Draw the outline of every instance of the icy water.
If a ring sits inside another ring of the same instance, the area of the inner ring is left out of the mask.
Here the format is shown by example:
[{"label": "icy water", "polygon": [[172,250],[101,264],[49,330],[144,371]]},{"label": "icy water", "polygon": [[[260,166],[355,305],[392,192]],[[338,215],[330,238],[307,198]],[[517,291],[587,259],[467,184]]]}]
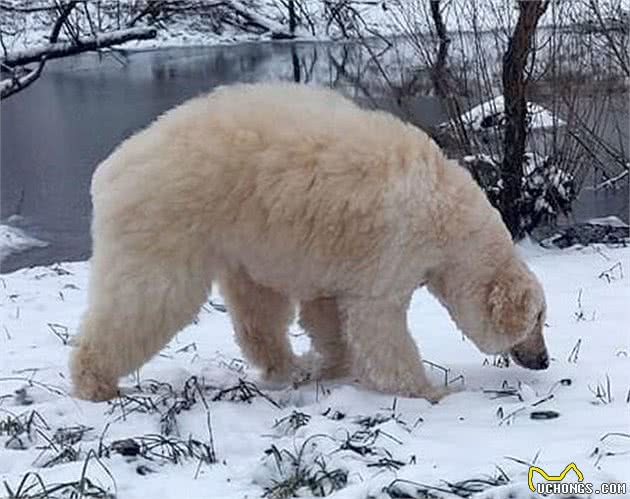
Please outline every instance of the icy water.
[{"label": "icy water", "polygon": [[[237,82],[279,79],[317,82],[342,88],[349,95],[378,95],[378,90],[354,83],[364,55],[356,46],[324,43],[269,43],[221,47],[173,49],[102,56],[89,54],[49,63],[42,78],[26,90],[3,102],[1,108],[0,223],[9,223],[46,242],[48,246],[11,254],[2,263],[1,271],[6,272],[26,266],[43,265],[58,261],[84,260],[90,257],[89,223],[91,214],[89,184],[93,170],[117,144],[171,107],[218,85]],[[626,192],[610,196],[587,194],[590,198],[578,205],[576,213],[579,218],[612,214],[627,216],[628,196]],[[421,126],[430,126],[443,121],[446,115],[436,99],[428,97],[418,100],[414,107],[415,122]],[[366,99],[373,105],[384,105],[377,97]]]}]

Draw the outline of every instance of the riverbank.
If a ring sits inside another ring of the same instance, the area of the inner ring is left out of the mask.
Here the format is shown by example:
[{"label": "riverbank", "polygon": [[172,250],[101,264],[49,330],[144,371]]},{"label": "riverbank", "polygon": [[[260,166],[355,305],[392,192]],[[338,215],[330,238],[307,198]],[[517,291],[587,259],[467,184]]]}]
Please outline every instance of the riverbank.
[{"label": "riverbank", "polygon": [[[74,21],[77,30],[88,33],[94,30],[120,29],[131,24],[152,25],[158,29],[155,39],[128,42],[124,50],[138,50],[227,45],[271,40],[278,34],[301,42],[355,40],[372,37],[389,37],[413,33],[418,36],[433,36],[435,29],[429,2],[409,2],[365,1],[342,2],[333,7],[325,0],[300,0],[295,7],[295,29],[291,29],[288,3],[280,0],[229,0],[220,2],[180,2],[170,8],[167,2],[149,15],[144,3],[131,0],[105,2],[86,2]],[[514,28],[519,11],[508,2],[498,3],[494,0],[454,0],[441,5],[442,21],[446,30],[453,35],[478,34]],[[3,44],[9,52],[28,49],[48,42],[54,11],[47,0],[3,0]],[[565,29],[593,30],[594,15],[583,2],[570,2],[559,8],[552,6],[543,15],[539,23],[542,29],[562,24]],[[618,21],[607,17],[609,11],[604,11],[606,18],[601,20],[614,28]],[[627,12],[630,8],[630,0],[622,0],[618,7]],[[60,41],[69,35],[62,32]]]}]

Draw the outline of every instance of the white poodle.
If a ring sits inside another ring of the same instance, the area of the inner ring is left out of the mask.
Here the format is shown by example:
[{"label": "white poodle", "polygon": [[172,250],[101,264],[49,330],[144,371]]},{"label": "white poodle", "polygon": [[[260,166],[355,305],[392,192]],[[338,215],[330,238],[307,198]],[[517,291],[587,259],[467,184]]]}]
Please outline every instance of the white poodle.
[{"label": "white poodle", "polygon": [[316,377],[338,377],[351,374],[377,390],[437,400],[444,392],[428,383],[417,347],[406,327],[406,313],[413,290],[425,284],[447,309],[460,329],[485,353],[510,352],[517,363],[534,370],[548,367],[548,357],[542,334],[545,309],[544,293],[538,281],[516,254],[501,217],[466,171],[446,158],[426,134],[386,113],[364,110],[331,90],[279,83],[223,87],[169,111],[144,130],[124,142],[98,168],[93,179],[93,248],[88,307],[82,322],[80,343],[70,363],[77,396],[98,401],[116,396],[119,378],[144,364],[196,316],[214,279],[220,283],[243,354],[270,379],[289,381],[297,364],[285,332],[299,301],[300,321],[324,361]]}]

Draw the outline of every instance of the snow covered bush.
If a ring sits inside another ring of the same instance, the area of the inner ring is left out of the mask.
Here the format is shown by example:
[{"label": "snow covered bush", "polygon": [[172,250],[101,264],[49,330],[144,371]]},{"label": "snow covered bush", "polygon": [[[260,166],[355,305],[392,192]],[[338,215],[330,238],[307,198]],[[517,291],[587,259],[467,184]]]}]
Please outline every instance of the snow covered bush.
[{"label": "snow covered bush", "polygon": [[[541,157],[529,151],[524,157],[521,198],[514,201],[520,204],[521,222],[525,231],[530,232],[535,228],[543,224],[554,224],[560,214],[566,216],[571,212],[571,206],[577,195],[574,176],[560,167],[558,159],[551,156]],[[501,161],[484,154],[468,155],[463,158],[463,163],[486,193],[493,206],[498,207],[503,186],[501,178]]]},{"label": "snow covered bush", "polygon": [[559,215],[567,216],[571,211],[571,206],[577,195],[575,185],[574,176],[562,169],[553,157],[548,156],[539,161],[529,152],[525,158],[522,194],[521,200],[522,222],[526,231],[530,231],[543,223],[554,223]]},{"label": "snow covered bush", "polygon": [[[527,102],[527,133],[526,152],[523,159],[519,196],[512,201],[518,207],[520,227],[524,232],[530,232],[541,225],[554,224],[559,215],[568,215],[571,211],[571,206],[577,195],[575,169],[567,168],[573,160],[564,155],[565,151],[553,148],[553,136],[564,138],[567,123],[547,108],[533,102]],[[506,119],[504,96],[497,96],[484,101],[453,119],[438,126],[437,131],[443,142],[448,143],[448,137],[456,137],[458,126],[465,130],[469,140],[467,149],[475,152],[462,157],[463,163],[486,193],[491,203],[501,211],[501,201],[504,189],[503,160],[503,147]]]}]

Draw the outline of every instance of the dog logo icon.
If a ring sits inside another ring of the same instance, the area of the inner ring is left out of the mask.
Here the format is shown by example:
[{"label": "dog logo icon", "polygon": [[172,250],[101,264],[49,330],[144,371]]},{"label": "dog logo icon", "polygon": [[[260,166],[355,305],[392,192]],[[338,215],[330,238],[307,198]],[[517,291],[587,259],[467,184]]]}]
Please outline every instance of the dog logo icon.
[{"label": "dog logo icon", "polygon": [[583,482],[584,478],[582,472],[578,468],[575,463],[569,463],[565,468],[559,475],[552,476],[547,474],[544,470],[539,467],[534,466],[530,466],[528,473],[528,484],[531,491],[535,493],[536,489],[533,481],[533,477],[535,472],[539,473],[545,480],[554,482],[558,482],[563,480],[566,476],[570,470],[573,470],[577,476],[579,482]]}]

